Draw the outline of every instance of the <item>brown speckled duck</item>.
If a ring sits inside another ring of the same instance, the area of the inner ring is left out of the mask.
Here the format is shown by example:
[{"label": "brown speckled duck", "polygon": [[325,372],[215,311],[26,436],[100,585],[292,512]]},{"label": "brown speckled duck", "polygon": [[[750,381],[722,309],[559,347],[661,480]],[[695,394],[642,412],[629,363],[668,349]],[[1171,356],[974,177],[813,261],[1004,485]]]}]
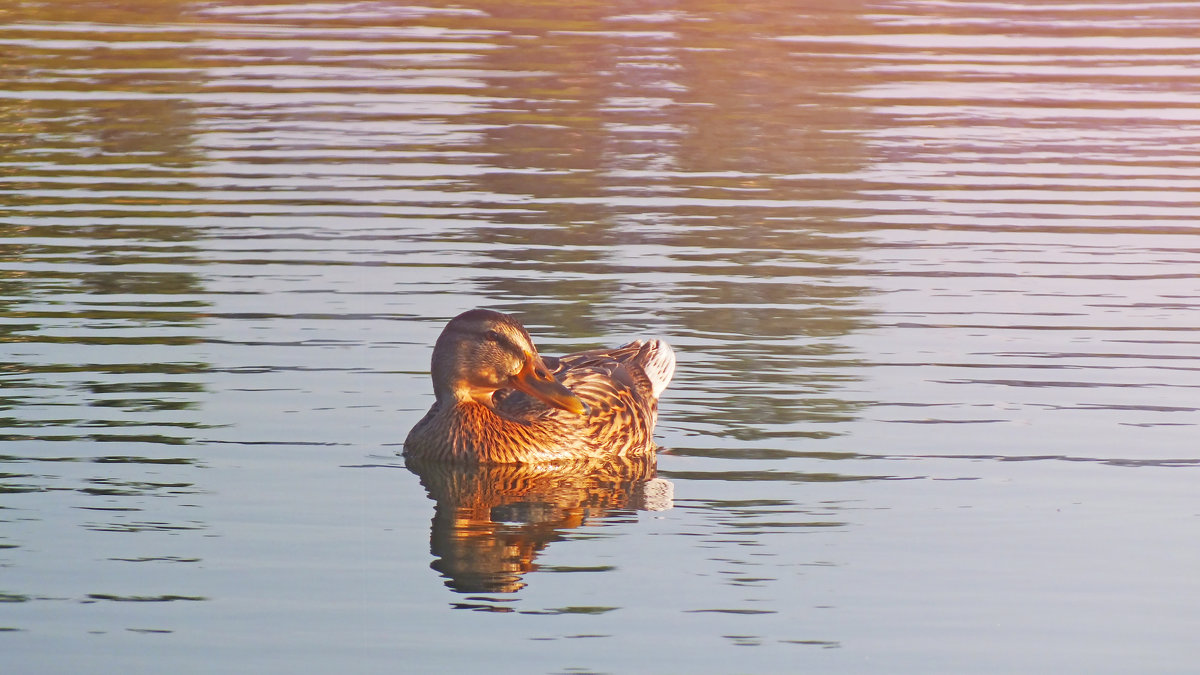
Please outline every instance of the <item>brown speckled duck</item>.
[{"label": "brown speckled duck", "polygon": [[652,437],[657,415],[657,400],[673,375],[675,361],[673,349],[662,340],[636,341],[618,348],[590,350],[557,358],[540,356],[528,333],[514,317],[485,309],[472,309],[452,319],[439,337],[433,351],[431,372],[436,402],[410,432],[404,444],[404,454],[411,458],[473,463],[539,463],[653,455],[657,448]]}]

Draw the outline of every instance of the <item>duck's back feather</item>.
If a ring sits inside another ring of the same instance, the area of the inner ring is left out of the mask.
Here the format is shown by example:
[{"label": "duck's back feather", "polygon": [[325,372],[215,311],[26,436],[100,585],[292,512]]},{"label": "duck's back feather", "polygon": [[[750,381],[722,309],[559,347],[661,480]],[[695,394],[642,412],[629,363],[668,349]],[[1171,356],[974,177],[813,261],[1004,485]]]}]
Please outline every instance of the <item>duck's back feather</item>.
[{"label": "duck's back feather", "polygon": [[[571,390],[592,408],[593,415],[603,411],[594,409],[598,406],[603,409],[620,400],[627,400],[636,407],[654,409],[661,393],[666,387],[674,372],[674,352],[665,341],[655,339],[647,341],[638,340],[614,349],[595,349],[559,357],[543,356],[543,360],[555,378]],[[521,392],[514,390],[497,391],[493,399],[498,411],[516,418],[523,418],[554,409]]]},{"label": "duck's back feather", "polygon": [[653,447],[652,437],[657,415],[657,400],[673,373],[675,356],[669,345],[662,340],[634,341],[617,349],[598,349],[557,357],[542,357],[546,364],[556,378],[590,408],[590,416],[581,418],[549,406],[521,392],[513,390],[497,391],[493,399],[497,412],[510,418],[531,422],[552,418],[565,425],[587,427],[587,437],[627,448],[623,451],[615,449],[619,454],[644,452]]}]

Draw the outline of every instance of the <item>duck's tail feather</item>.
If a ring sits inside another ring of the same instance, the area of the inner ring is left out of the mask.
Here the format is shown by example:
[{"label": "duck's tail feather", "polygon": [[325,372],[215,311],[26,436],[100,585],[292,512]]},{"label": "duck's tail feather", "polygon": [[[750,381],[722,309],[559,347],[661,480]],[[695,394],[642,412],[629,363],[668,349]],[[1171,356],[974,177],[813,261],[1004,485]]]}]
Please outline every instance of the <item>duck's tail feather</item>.
[{"label": "duck's tail feather", "polygon": [[636,361],[641,365],[651,383],[653,396],[657,399],[666,388],[673,376],[675,368],[675,354],[673,349],[666,341],[659,339],[651,339],[644,342],[640,347]]}]

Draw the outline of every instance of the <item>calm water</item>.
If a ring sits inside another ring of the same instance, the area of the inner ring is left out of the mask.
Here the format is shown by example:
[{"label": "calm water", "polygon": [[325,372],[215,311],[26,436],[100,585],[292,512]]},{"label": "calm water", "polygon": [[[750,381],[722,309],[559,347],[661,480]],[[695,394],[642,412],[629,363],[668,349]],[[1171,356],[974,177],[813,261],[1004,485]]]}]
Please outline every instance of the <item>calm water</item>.
[{"label": "calm water", "polygon": [[[0,10],[0,335],[5,347],[0,396],[0,667],[6,672],[328,672],[667,673],[1196,672],[1200,645],[1200,5],[1190,2],[511,3],[116,1],[25,3]],[[431,344],[449,316],[478,305],[520,314],[547,354],[656,334],[679,351],[679,372],[661,407],[659,463],[584,475],[408,470],[396,452],[432,398],[427,372]]]}]

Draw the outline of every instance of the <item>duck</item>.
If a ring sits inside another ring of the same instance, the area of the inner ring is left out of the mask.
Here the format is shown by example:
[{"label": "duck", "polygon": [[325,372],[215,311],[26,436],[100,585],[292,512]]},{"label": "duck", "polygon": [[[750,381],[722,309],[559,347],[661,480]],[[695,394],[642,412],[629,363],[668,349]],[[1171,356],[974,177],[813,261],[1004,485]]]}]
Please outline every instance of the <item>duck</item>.
[{"label": "duck", "polygon": [[435,343],[430,366],[435,402],[407,435],[403,451],[405,458],[473,464],[523,464],[600,461],[611,458],[654,456],[658,448],[653,439],[659,398],[675,372],[675,353],[668,343],[660,339],[637,340],[613,349],[596,349],[555,357],[540,355],[528,332],[514,316],[487,309],[472,309],[450,319]]}]

